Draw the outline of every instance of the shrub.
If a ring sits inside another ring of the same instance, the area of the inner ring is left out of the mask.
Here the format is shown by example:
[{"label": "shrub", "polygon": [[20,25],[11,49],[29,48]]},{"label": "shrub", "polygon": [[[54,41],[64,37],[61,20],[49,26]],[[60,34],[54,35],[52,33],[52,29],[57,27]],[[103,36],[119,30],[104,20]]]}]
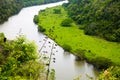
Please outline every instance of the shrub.
[{"label": "shrub", "polygon": [[120,67],[116,66],[113,67],[113,66],[109,68],[101,73],[98,78],[100,80],[119,80],[120,78]]},{"label": "shrub", "polygon": [[39,20],[39,19],[38,15],[35,15],[33,20],[35,24],[38,24]]},{"label": "shrub", "polygon": [[50,74],[50,80],[55,80],[55,70],[53,69],[51,69]]},{"label": "shrub", "polygon": [[117,29],[115,33],[117,37],[116,38],[117,41],[120,42],[120,28],[118,29]]},{"label": "shrub", "polygon": [[90,35],[96,35],[95,29],[96,31],[97,28],[96,23],[92,23],[88,25],[86,25],[84,29],[85,29],[84,32],[85,34]]},{"label": "shrub", "polygon": [[90,60],[91,63],[98,69],[106,69],[112,65],[113,64],[111,60],[107,58],[103,57],[97,57],[95,58]]},{"label": "shrub", "polygon": [[62,45],[63,49],[66,51],[70,52],[72,48],[70,48],[72,47],[67,44],[63,44],[65,45]]},{"label": "shrub", "polygon": [[69,19],[64,19],[61,23],[62,26],[66,27],[70,27],[73,21],[71,20],[73,19],[67,18]]},{"label": "shrub", "polygon": [[3,42],[5,37],[3,33],[0,33],[0,43]]},{"label": "shrub", "polygon": [[45,29],[40,25],[38,27],[38,31],[43,32],[45,32],[47,30]]},{"label": "shrub", "polygon": [[45,12],[45,10],[40,10],[40,12]]},{"label": "shrub", "polygon": [[84,60],[86,58],[85,55],[85,50],[77,49],[75,52],[77,53],[74,55],[77,55],[77,60]]},{"label": "shrub", "polygon": [[118,79],[120,79],[120,66],[116,66],[109,69],[111,70],[113,76],[117,78]]},{"label": "shrub", "polygon": [[53,12],[55,14],[61,14],[61,9],[54,9]]}]

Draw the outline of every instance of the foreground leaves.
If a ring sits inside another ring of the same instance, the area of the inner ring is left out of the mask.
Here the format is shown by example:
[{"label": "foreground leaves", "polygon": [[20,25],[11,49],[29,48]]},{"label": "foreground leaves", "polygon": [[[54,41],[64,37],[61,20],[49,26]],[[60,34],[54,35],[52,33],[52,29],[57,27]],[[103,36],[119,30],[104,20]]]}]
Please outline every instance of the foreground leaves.
[{"label": "foreground leaves", "polygon": [[27,80],[40,80],[40,75],[44,70],[44,66],[42,62],[38,60],[38,57],[36,45],[35,46],[34,42],[29,42],[31,41],[26,40],[24,36],[22,36],[12,41],[8,41],[8,39],[6,42],[3,40],[5,37],[3,33],[0,33],[1,34],[0,37],[0,80],[20,80],[18,79]]}]

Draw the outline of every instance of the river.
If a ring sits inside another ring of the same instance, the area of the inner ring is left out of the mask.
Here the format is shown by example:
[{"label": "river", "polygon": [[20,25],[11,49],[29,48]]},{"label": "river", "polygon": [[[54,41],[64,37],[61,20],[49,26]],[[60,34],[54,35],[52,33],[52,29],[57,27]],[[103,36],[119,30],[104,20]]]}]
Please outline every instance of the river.
[{"label": "river", "polygon": [[62,1],[60,2],[47,4],[35,6],[27,7],[28,8],[23,8],[19,13],[15,15],[10,17],[5,23],[0,25],[0,32],[4,32],[5,36],[10,40],[14,39],[20,35],[25,35],[27,38],[28,39],[35,42],[37,44],[39,52],[42,54],[40,55],[47,55],[49,57],[50,57],[49,54],[53,53],[52,54],[50,62],[50,69],[55,69],[55,74],[56,80],[72,80],[76,77],[81,77],[81,80],[91,80],[91,79],[87,77],[93,77],[93,80],[96,80],[96,72],[93,66],[94,65],[89,64],[84,61],[77,61],[75,60],[75,56],[67,52],[64,52],[64,51],[60,46],[56,45],[56,43],[52,40],[49,38],[45,38],[47,37],[43,34],[38,32],[37,27],[38,26],[34,24],[33,19],[35,14],[38,14],[39,10],[42,10],[49,7],[49,8],[52,7],[59,5],[63,5],[61,4],[68,2],[66,1]]}]

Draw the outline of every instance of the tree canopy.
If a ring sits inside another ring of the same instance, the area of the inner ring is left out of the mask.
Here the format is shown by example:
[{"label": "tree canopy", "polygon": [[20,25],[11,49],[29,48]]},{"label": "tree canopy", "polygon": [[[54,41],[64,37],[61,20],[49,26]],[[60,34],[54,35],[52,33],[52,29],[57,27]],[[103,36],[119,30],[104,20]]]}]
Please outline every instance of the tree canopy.
[{"label": "tree canopy", "polygon": [[67,6],[68,13],[71,18],[79,24],[84,26],[84,30],[85,34],[90,35],[98,36],[107,39],[105,40],[120,42],[120,1],[118,0],[69,0],[69,4],[65,5]]},{"label": "tree canopy", "polygon": [[40,62],[38,59],[37,49],[35,44],[34,43],[27,40],[26,40],[24,36],[18,37],[17,39],[13,40],[6,40],[6,42],[4,42],[4,39],[5,37],[3,33],[0,33],[0,80],[22,80],[20,79],[25,80],[39,80],[41,79],[40,75],[44,70],[44,66],[41,60]]},{"label": "tree canopy", "polygon": [[8,18],[12,15],[16,14],[17,13],[24,7],[35,5],[43,4],[52,2],[63,1],[61,0],[0,0],[0,24],[7,20],[8,20]]}]

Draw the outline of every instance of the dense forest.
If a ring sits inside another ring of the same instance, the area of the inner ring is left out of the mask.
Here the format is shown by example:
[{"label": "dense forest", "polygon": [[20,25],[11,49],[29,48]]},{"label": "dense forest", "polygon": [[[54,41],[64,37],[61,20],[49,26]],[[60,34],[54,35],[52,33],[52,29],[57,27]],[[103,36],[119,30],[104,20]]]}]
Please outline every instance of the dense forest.
[{"label": "dense forest", "polygon": [[24,36],[21,36],[14,40],[7,40],[7,39],[2,32],[1,34],[0,32],[0,80],[37,80],[41,79],[40,75],[44,70],[44,66],[42,62],[43,61],[38,60],[38,56],[39,57],[37,52],[37,48],[34,42],[29,42],[31,41],[26,40]]},{"label": "dense forest", "polygon": [[64,5],[67,7],[67,8],[69,16],[75,21],[76,21],[77,25],[78,24],[83,26],[79,28],[85,29],[84,30],[85,34],[90,35],[98,36],[106,39],[107,40],[111,41],[120,42],[120,1],[118,0],[69,0],[69,4]]},{"label": "dense forest", "polygon": [[8,20],[8,18],[12,15],[16,14],[17,13],[24,7],[35,5],[43,4],[52,2],[61,1],[63,0],[0,0],[0,24],[7,20]]}]

